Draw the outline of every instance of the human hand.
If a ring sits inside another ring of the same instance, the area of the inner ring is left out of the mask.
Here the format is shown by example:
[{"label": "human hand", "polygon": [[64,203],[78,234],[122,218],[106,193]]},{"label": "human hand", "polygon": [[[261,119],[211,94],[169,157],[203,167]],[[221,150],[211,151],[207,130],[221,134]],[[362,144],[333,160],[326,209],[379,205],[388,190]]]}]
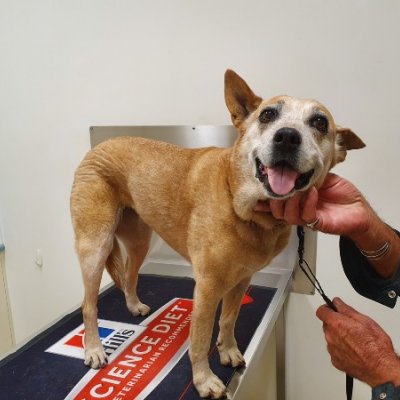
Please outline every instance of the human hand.
[{"label": "human hand", "polygon": [[384,383],[391,382],[396,386],[400,386],[400,361],[395,352],[390,338],[377,323],[365,315],[361,314],[338,298],[333,299],[337,312],[324,305],[317,310],[317,316],[323,323],[323,328],[327,344],[328,351],[331,357],[332,364],[338,369],[374,387]]},{"label": "human hand", "polygon": [[350,182],[330,172],[322,185],[318,190],[314,187],[305,193],[300,193],[288,199],[282,200],[270,199],[269,204],[263,203],[258,203],[255,208],[255,211],[262,211],[271,212],[276,219],[283,220],[292,225],[304,225],[319,220],[314,228],[322,232],[346,236],[359,235],[368,230],[375,215],[368,203],[358,189]]}]

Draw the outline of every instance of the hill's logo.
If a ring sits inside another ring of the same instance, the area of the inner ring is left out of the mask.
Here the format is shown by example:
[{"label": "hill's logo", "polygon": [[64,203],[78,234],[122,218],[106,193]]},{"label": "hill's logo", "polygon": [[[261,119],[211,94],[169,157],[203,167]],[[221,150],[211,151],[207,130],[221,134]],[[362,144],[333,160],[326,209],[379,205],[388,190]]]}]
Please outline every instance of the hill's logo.
[{"label": "hill's logo", "polygon": [[[103,320],[99,319],[98,322],[99,335],[105,351],[109,357],[129,339],[138,336],[145,329],[143,326],[123,323],[113,321]],[[84,359],[84,338],[85,332],[83,324],[82,324],[45,351],[57,354],[82,359]]]},{"label": "hill's logo", "polygon": [[[188,349],[190,325],[193,306],[193,301],[188,299],[175,298],[157,310],[138,325],[133,325],[103,320],[99,320],[99,333],[104,347],[107,354],[112,354],[108,357],[109,363],[103,368],[98,370],[90,369],[77,384],[65,399],[69,400],[124,399],[144,400],[175,366]],[[84,329],[81,325],[46,351],[69,356],[83,358]]]}]

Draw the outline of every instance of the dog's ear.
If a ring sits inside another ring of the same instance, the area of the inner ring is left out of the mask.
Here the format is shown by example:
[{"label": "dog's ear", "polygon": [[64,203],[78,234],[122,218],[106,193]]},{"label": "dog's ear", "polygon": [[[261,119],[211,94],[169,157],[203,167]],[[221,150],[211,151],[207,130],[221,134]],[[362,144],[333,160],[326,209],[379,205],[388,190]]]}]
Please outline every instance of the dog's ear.
[{"label": "dog's ear", "polygon": [[262,100],[260,97],[256,96],[244,80],[232,70],[228,69],[225,73],[225,100],[227,107],[231,114],[232,121],[235,127],[239,129],[245,119],[258,107]]},{"label": "dog's ear", "polygon": [[335,154],[335,158],[332,166],[345,160],[347,154],[347,150],[360,149],[366,146],[365,144],[352,130],[338,126],[336,126],[336,133]]}]

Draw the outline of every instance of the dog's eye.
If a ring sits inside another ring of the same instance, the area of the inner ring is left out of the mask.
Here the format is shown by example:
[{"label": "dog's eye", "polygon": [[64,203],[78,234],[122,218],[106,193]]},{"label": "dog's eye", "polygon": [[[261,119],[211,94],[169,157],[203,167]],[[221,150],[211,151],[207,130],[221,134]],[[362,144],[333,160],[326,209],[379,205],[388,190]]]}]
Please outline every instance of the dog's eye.
[{"label": "dog's eye", "polygon": [[278,110],[274,108],[265,108],[261,113],[259,117],[259,121],[262,123],[267,123],[272,121],[276,119],[278,115]]},{"label": "dog's eye", "polygon": [[326,117],[322,116],[316,116],[310,120],[310,125],[315,128],[319,131],[323,133],[326,133],[328,130],[328,121]]}]

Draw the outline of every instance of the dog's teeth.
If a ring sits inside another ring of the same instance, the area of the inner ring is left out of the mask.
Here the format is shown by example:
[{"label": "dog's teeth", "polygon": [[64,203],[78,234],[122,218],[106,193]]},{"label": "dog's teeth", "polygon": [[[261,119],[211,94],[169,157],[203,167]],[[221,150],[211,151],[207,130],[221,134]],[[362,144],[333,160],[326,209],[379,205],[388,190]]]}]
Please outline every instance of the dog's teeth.
[{"label": "dog's teeth", "polygon": [[265,173],[265,169],[266,169],[262,162],[261,162],[259,158],[256,158],[256,172],[255,176],[259,181],[263,183],[267,174]]}]

